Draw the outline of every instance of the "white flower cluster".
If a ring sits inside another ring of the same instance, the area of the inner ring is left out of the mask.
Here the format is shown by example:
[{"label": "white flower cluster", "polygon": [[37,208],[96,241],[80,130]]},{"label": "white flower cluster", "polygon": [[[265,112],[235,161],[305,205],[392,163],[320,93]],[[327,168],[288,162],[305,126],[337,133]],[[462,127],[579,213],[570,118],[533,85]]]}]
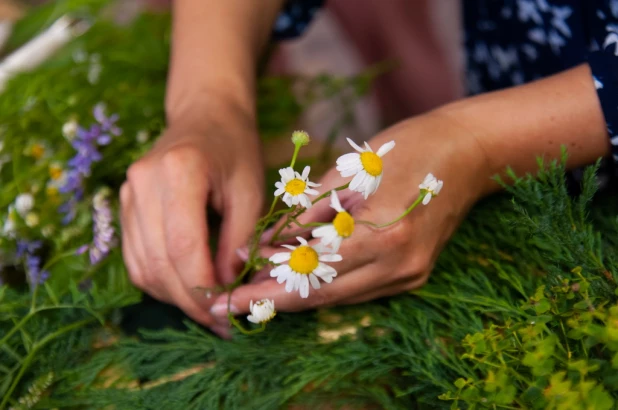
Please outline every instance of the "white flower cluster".
[{"label": "white flower cluster", "polygon": [[[330,193],[331,206],[337,213],[331,223],[318,227],[312,231],[312,237],[320,239],[319,245],[311,245],[303,237],[297,237],[300,246],[281,245],[291,251],[277,253],[270,257],[269,261],[277,266],[270,271],[270,276],[276,278],[278,283],[284,284],[287,292],[299,291],[301,298],[308,298],[310,287],[320,289],[320,279],[329,284],[337,275],[337,271],[325,262],[339,262],[343,257],[337,253],[343,241],[354,233],[355,219],[343,207],[335,190]],[[343,178],[352,178],[348,187],[351,191],[361,193],[365,199],[376,192],[380,185],[383,175],[383,157],[395,147],[395,141],[386,142],[375,153],[367,142],[364,149],[348,138],[348,142],[356,152],[345,154],[337,159],[337,169]],[[307,195],[318,195],[319,191],[312,189],[321,186],[309,180],[310,167],[306,166],[301,175],[291,167],[280,169],[281,181],[276,182],[275,196],[282,196],[284,202],[289,206],[312,207],[312,202]],[[435,178],[432,174],[428,174],[419,187],[424,206],[441,191],[443,183]],[[305,139],[300,139],[302,133],[296,132],[293,141],[297,146],[304,145]]]}]

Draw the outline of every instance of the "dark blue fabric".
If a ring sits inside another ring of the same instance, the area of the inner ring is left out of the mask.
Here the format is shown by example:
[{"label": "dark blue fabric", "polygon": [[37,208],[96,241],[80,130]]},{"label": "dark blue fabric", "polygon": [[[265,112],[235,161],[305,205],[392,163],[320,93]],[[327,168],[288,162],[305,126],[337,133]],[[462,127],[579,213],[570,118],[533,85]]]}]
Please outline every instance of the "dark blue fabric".
[{"label": "dark blue fabric", "polygon": [[[463,0],[462,4],[465,33],[464,42],[466,53],[466,82],[468,93],[472,95],[525,83],[548,76],[587,62],[591,68],[593,81],[599,97],[607,125],[614,160],[618,162],[618,0]],[[287,32],[287,36],[300,35],[308,20],[295,20],[294,15],[284,13],[291,21],[288,27],[296,27],[296,32]],[[299,6],[309,2],[291,2]]]},{"label": "dark blue fabric", "polygon": [[284,40],[296,37],[303,33],[316,12],[323,6],[326,0],[288,0],[278,17],[273,28],[273,32],[272,36],[274,40]]}]

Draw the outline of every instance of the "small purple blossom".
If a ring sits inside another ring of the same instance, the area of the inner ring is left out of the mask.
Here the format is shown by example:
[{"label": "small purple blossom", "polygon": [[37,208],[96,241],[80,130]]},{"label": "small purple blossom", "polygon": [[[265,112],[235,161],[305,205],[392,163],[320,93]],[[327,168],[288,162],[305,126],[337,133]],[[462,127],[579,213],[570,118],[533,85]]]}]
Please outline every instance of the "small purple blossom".
[{"label": "small purple blossom", "polygon": [[122,130],[115,124],[119,117],[116,113],[108,117],[105,114],[105,106],[101,103],[94,106],[93,115],[98,124],[94,124],[88,129],[78,126],[75,138],[72,140],[71,144],[77,153],[72,159],[68,161],[68,167],[66,181],[60,188],[61,193],[71,193],[75,196],[60,207],[59,212],[64,214],[63,223],[66,224],[70,223],[75,217],[75,207],[77,203],[83,196],[83,183],[84,179],[90,176],[93,163],[101,161],[103,155],[98,151],[98,147],[109,144],[112,140],[112,136],[121,136]]},{"label": "small purple blossom", "polygon": [[111,209],[105,191],[100,191],[93,199],[93,205],[94,211],[93,215],[94,227],[94,235],[93,244],[91,245],[89,254],[91,264],[94,265],[98,263],[108,255],[110,250],[115,244],[115,240],[114,236],[115,232],[112,225],[113,217]]},{"label": "small purple blossom", "polygon": [[31,287],[42,284],[49,278],[49,271],[41,271],[41,258],[34,253],[42,247],[42,241],[33,241],[19,240],[17,243],[16,257],[24,260],[26,271]]}]

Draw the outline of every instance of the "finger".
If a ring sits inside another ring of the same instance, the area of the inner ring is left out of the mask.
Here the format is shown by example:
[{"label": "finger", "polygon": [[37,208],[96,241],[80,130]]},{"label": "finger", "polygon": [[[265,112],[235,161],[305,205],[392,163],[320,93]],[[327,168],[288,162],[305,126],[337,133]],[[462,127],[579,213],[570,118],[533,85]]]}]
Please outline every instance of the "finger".
[{"label": "finger", "polygon": [[[274,301],[277,310],[283,312],[293,312],[335,305],[341,301],[370,291],[375,285],[380,276],[380,272],[374,264],[370,264],[340,277],[338,276],[330,283],[321,282],[319,289],[311,289],[307,298],[301,298],[298,291],[287,292],[284,285],[273,279],[253,284],[244,285],[234,290],[231,296],[231,308],[239,314],[249,314],[250,300],[270,299]],[[211,311],[213,315],[227,315],[227,311],[218,307],[227,304],[227,295],[222,295],[217,300]]]},{"label": "finger", "polygon": [[349,305],[362,303],[386,297],[394,296],[415,289],[422,287],[426,282],[428,277],[426,274],[413,277],[403,279],[395,283],[379,287],[379,288],[344,299],[339,302],[342,305]]},{"label": "finger", "polygon": [[217,273],[220,283],[227,284],[233,282],[243,262],[236,251],[245,244],[254,230],[255,225],[258,219],[262,204],[260,196],[257,192],[253,193],[245,187],[241,186],[232,186],[228,192],[233,192],[224,203],[223,221],[221,229],[220,238],[216,259]]},{"label": "finger", "polygon": [[[183,157],[171,156],[165,168],[166,177],[161,185],[161,207],[143,205],[140,209],[149,208],[154,209],[149,219],[153,221],[160,221],[151,231],[153,237],[152,241],[156,244],[157,248],[165,251],[165,262],[169,263],[172,270],[176,272],[185,289],[190,290],[198,287],[209,288],[215,285],[214,271],[211,261],[210,251],[208,245],[208,230],[206,220],[207,181],[202,175],[203,171],[193,164],[190,158],[182,163]],[[188,292],[189,296],[204,307],[210,307],[210,301],[193,292]],[[144,236],[144,227],[141,232]]]}]

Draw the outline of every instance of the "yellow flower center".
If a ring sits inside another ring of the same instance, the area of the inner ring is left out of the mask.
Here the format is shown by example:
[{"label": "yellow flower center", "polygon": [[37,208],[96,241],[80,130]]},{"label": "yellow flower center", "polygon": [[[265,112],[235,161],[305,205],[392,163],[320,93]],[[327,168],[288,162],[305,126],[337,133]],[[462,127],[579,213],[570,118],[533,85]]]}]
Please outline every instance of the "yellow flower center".
[{"label": "yellow flower center", "polygon": [[345,212],[339,212],[336,216],[333,221],[333,225],[339,236],[346,238],[352,235],[354,230],[355,224],[353,217],[349,213],[344,211]]},{"label": "yellow flower center", "polygon": [[49,167],[49,173],[52,180],[57,180],[62,176],[63,172],[62,168],[54,165],[53,165]]},{"label": "yellow flower center", "polygon": [[311,273],[318,267],[319,263],[319,258],[317,253],[314,249],[309,246],[304,245],[299,247],[292,251],[289,263],[290,268],[294,271],[298,273],[307,275]]},{"label": "yellow flower center", "polygon": [[376,177],[382,174],[383,165],[382,160],[378,155],[372,152],[364,152],[360,154],[361,162],[364,169],[369,175]]},{"label": "yellow flower center", "polygon": [[45,148],[40,144],[34,144],[31,148],[31,154],[35,159],[39,159],[43,156],[45,152]]},{"label": "yellow flower center", "polygon": [[286,184],[285,191],[294,196],[304,193],[306,187],[306,183],[302,180],[298,179],[293,179]]}]

